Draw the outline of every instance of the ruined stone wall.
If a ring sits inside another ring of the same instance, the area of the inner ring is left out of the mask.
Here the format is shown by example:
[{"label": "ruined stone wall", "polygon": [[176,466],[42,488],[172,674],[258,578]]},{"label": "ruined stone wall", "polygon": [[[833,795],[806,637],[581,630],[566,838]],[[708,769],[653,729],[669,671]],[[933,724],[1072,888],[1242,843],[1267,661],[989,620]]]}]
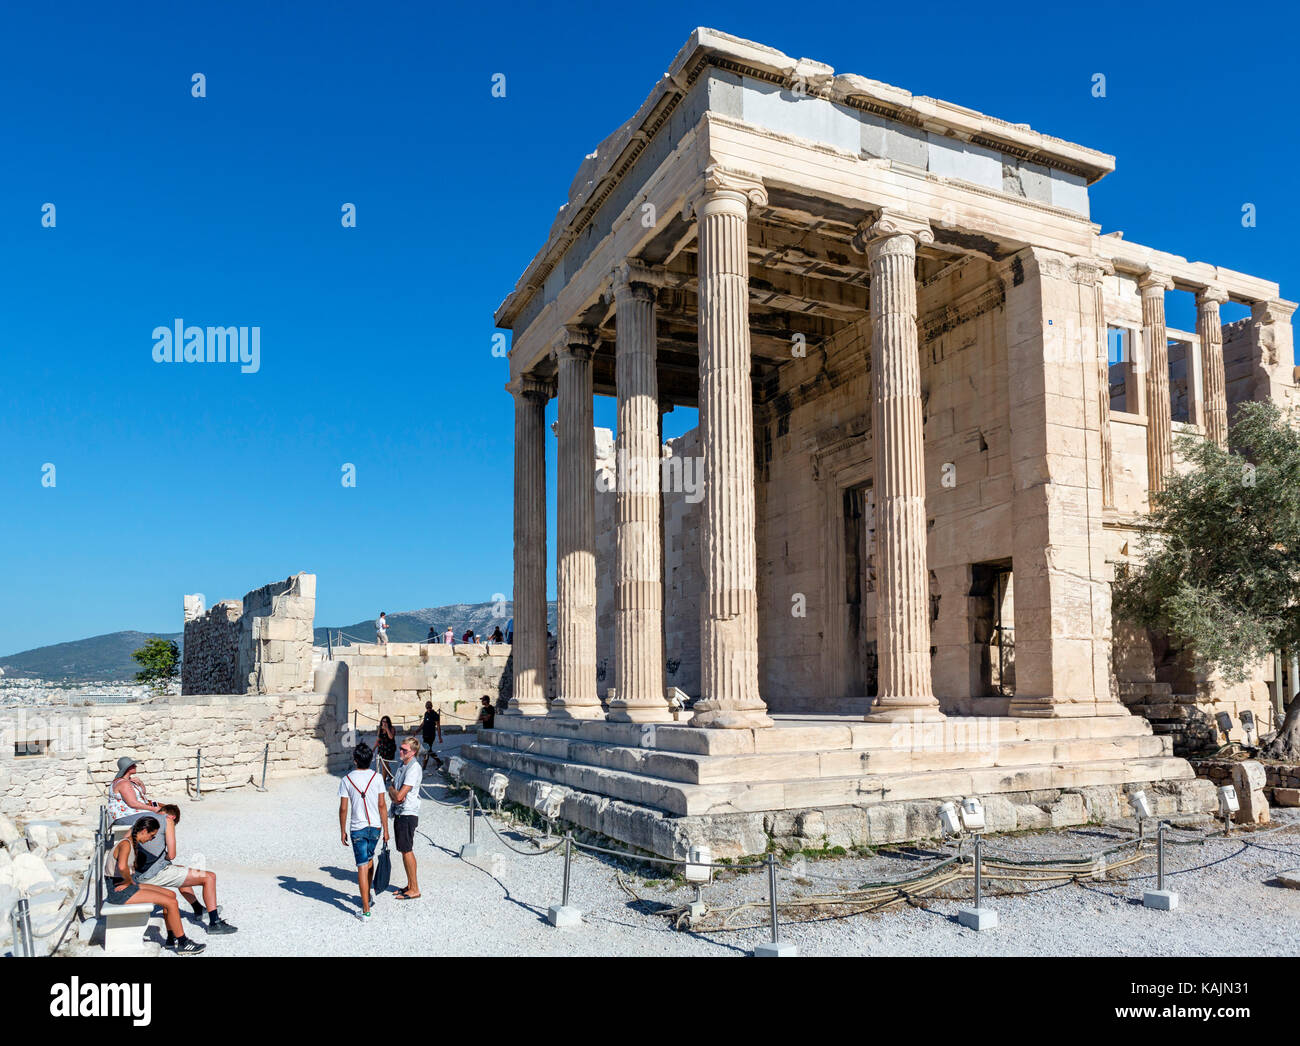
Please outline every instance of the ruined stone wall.
[{"label": "ruined stone wall", "polygon": [[[204,791],[261,781],[263,754],[269,744],[267,780],[339,769],[347,763],[343,732],[345,713],[334,696],[323,694],[271,694],[263,695],[191,695],[131,705],[6,707],[0,719],[0,811],[10,817],[94,815],[116,773],[116,760],[125,754],[138,761],[140,775],[154,799],[184,804],[193,794],[197,750],[202,750],[202,786]],[[15,755],[15,742],[48,739],[49,751],[35,755]]]},{"label": "ruined stone wall", "polygon": [[512,689],[511,646],[491,644],[436,644],[390,643],[386,645],[368,644],[334,648],[334,662],[347,665],[348,718],[357,713],[357,724],[363,735],[373,731],[380,716],[389,714],[397,725],[417,723],[423,716],[426,701],[432,701],[442,714],[444,728],[451,725],[468,726],[476,722],[481,696],[487,695],[499,709],[509,699]]},{"label": "ruined stone wall", "polygon": [[186,596],[186,614],[181,671],[182,694],[230,694],[243,692],[239,670],[239,641],[243,603],[238,600],[223,600],[205,611],[193,601],[198,597]]},{"label": "ruined stone wall", "polygon": [[199,596],[185,596],[185,627],[182,669],[182,694],[300,693],[312,690],[312,644],[316,575],[299,574],[248,593],[243,600],[224,600],[203,613]]}]

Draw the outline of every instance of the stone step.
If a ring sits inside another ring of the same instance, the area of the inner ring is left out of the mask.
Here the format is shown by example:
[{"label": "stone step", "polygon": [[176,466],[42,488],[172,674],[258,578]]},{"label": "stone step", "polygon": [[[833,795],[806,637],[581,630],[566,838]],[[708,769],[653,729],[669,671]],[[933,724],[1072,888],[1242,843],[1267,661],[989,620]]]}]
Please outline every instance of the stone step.
[{"label": "stone step", "polygon": [[645,806],[678,816],[804,808],[811,806],[865,805],[879,802],[948,797],[1190,778],[1195,776],[1187,761],[1167,756],[1102,760],[1074,763],[1057,762],[1017,766],[917,771],[790,780],[773,779],[770,775],[753,780],[725,783],[695,784],[602,767],[578,764],[541,754],[476,743],[463,746],[464,757],[482,765],[559,783],[565,786]]},{"label": "stone step", "polygon": [[1150,723],[1138,716],[1091,717],[1050,719],[995,717],[950,717],[937,724],[878,724],[851,718],[820,717],[814,720],[778,717],[776,727],[753,730],[711,730],[676,724],[628,724],[594,720],[562,720],[547,716],[502,716],[497,718],[496,731],[526,736],[556,738],[669,752],[716,756],[829,751],[834,750],[906,749],[953,750],[1032,741],[1107,739],[1152,735]]},{"label": "stone step", "polygon": [[1038,764],[1156,757],[1171,754],[1171,740],[1147,734],[1114,738],[1025,741],[965,749],[837,749],[828,751],[780,752],[734,756],[700,755],[495,730],[482,733],[482,743],[562,760],[569,763],[641,774],[666,780],[697,784],[721,783],[772,778],[788,780],[924,770],[968,769]]}]

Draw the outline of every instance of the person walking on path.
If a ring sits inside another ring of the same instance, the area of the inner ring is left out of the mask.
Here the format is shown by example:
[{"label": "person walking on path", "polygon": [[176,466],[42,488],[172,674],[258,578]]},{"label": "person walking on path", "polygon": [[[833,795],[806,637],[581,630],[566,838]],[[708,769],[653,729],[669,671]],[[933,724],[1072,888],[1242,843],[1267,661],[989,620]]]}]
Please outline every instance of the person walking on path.
[{"label": "person walking on path", "polygon": [[[208,919],[207,931],[209,935],[233,934],[238,929],[220,917],[217,899],[215,873],[191,868],[173,863],[177,854],[175,830],[180,818],[180,808],[172,803],[161,807],[162,829],[149,839],[138,842],[136,880],[139,884],[178,890],[200,918],[206,912]],[[200,887],[203,892],[203,903],[198,902],[193,887]],[[172,947],[176,939],[169,929],[167,946]]]},{"label": "person walking on path", "polygon": [[376,622],[377,642],[380,645],[387,645],[388,641],[387,632],[389,627],[386,618],[386,613],[381,611],[380,615]]},{"label": "person walking on path", "polygon": [[377,730],[375,751],[381,761],[381,767],[386,777],[390,772],[388,764],[394,762],[397,757],[397,744],[394,725],[390,717],[386,715],[381,718]]},{"label": "person walking on path", "polygon": [[434,743],[443,744],[443,738],[440,712],[435,709],[431,701],[426,701],[425,711],[422,719],[421,728],[422,739],[426,750],[424,765],[427,769],[428,760],[431,756],[435,763],[435,767],[441,766],[442,761],[433,749]]},{"label": "person walking on path", "polygon": [[370,921],[371,889],[374,855],[381,833],[386,844],[389,838],[386,797],[380,775],[370,769],[373,757],[371,748],[363,742],[355,747],[353,754],[354,769],[341,780],[339,791],[339,817],[341,841],[346,846],[351,844],[356,862],[361,904],[360,920]]},{"label": "person walking on path", "polygon": [[111,904],[117,905],[150,903],[163,909],[165,924],[178,956],[192,956],[200,954],[206,949],[206,945],[192,940],[185,935],[179,912],[178,900],[173,891],[159,886],[141,884],[134,879],[145,857],[141,845],[152,841],[161,829],[157,817],[146,814],[132,823],[130,835],[115,845],[105,871],[108,888],[105,900]]},{"label": "person walking on path", "polygon": [[136,775],[137,769],[136,761],[132,757],[124,756],[118,759],[118,773],[110,786],[108,801],[109,815],[114,825],[128,825],[147,815],[158,818],[161,808],[158,803],[147,799],[146,788]]},{"label": "person walking on path", "polygon": [[419,739],[407,736],[400,748],[401,763],[396,775],[388,787],[387,794],[394,804],[394,825],[397,850],[401,856],[408,880],[406,886],[398,890],[396,896],[398,900],[415,900],[421,896],[417,878],[417,863],[413,851],[415,830],[418,824],[422,770],[417,758],[420,745]]}]

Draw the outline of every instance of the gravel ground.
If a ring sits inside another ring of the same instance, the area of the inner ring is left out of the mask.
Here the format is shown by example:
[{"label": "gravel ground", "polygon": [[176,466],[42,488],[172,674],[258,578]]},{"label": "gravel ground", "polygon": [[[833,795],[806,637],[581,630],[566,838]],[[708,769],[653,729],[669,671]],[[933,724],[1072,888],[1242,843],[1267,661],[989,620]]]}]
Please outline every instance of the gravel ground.
[{"label": "gravel ground", "polygon": [[[361,924],[352,852],[338,841],[336,777],[321,775],[274,782],[268,794],[237,790],[208,796],[201,805],[187,804],[179,838],[182,859],[201,854],[218,874],[222,912],[240,933],[209,939],[208,955],[743,955],[768,936],[765,928],[693,932],[675,930],[661,911],[690,901],[693,890],[679,881],[647,881],[648,865],[622,870],[586,854],[574,860],[571,903],[585,913],[581,929],[558,931],[545,922],[547,907],[559,902],[563,864],[558,853],[526,857],[510,852],[481,822],[477,836],[500,861],[492,871],[457,858],[468,831],[466,812],[439,804],[463,799],[436,778],[425,787],[416,846],[423,899],[404,903],[387,894],[376,902],[371,922]],[[957,925],[956,914],[970,894],[970,881],[953,884],[951,899],[932,897],[921,907],[901,906],[888,912],[832,917],[782,926],[803,955],[1295,955],[1300,921],[1300,891],[1269,883],[1280,872],[1300,873],[1300,811],[1274,810],[1276,831],[1213,837],[1203,845],[1169,847],[1168,867],[1181,904],[1172,914],[1144,909],[1141,892],[1154,886],[1154,861],[1112,871],[1110,879],[1022,887],[1019,893],[985,898],[1001,919],[999,928],[979,934]],[[780,872],[781,897],[835,893],[866,880],[903,877],[936,862],[939,849],[902,849],[872,856],[808,860],[803,874]],[[1049,854],[1090,853],[1128,838],[1130,828],[1089,827],[988,840],[990,850],[1032,858]],[[766,900],[766,873],[727,872],[705,890],[705,900],[716,907]],[[516,829],[497,817],[494,822],[513,844],[532,853],[532,830]],[[742,923],[766,919],[766,905],[743,914]],[[393,888],[406,882],[395,850]],[[618,884],[619,874],[643,899],[638,901]]]}]

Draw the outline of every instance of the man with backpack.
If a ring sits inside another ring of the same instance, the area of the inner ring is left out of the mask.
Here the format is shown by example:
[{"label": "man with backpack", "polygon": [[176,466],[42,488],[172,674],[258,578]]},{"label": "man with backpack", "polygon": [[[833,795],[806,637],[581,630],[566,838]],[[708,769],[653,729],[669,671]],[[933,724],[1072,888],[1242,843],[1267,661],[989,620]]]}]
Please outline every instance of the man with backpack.
[{"label": "man with backpack", "polygon": [[361,741],[353,751],[354,769],[341,780],[338,794],[340,799],[339,814],[341,842],[352,847],[356,863],[362,910],[358,915],[359,919],[369,922],[374,855],[381,835],[387,845],[389,834],[385,786],[378,773],[370,769],[374,757],[370,746]]}]

